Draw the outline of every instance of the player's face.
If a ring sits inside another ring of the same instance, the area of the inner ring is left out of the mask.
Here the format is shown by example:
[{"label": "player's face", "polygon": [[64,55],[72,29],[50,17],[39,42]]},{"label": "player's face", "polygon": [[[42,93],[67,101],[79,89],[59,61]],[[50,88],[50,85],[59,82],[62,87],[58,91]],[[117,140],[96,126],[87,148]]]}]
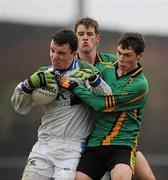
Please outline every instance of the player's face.
[{"label": "player's face", "polygon": [[118,64],[118,68],[126,73],[130,72],[131,71],[135,68],[137,67],[137,63],[139,59],[143,56],[143,53],[142,53],[139,55],[136,54],[132,48],[128,49],[122,49],[122,46],[118,46],[117,48]]},{"label": "player's face", "polygon": [[89,26],[91,27],[85,28],[87,27],[83,25],[79,25],[77,28],[76,34],[78,38],[78,50],[82,52],[92,52],[90,51],[96,50],[100,40],[100,35],[95,33],[95,31],[94,27]]},{"label": "player's face", "polygon": [[59,70],[66,69],[69,67],[72,62],[74,57],[74,53],[72,53],[70,48],[69,44],[65,44],[60,46],[61,45],[56,44],[53,40],[51,40],[50,47],[50,58],[52,65],[54,68],[55,69]]}]

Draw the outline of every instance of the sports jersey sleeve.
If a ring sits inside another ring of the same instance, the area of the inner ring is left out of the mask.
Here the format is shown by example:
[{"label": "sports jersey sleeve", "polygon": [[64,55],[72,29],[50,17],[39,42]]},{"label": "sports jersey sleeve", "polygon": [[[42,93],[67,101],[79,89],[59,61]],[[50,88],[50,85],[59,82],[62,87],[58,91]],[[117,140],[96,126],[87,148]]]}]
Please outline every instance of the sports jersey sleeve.
[{"label": "sports jersey sleeve", "polygon": [[[22,82],[17,85],[11,98],[11,103],[15,111],[21,114],[28,114],[26,113],[30,112],[31,108],[36,105],[32,102],[32,95],[31,97],[32,90],[26,87],[23,82]],[[40,66],[36,72],[39,71],[43,71],[50,70],[51,66],[41,66],[41,68]]]},{"label": "sports jersey sleeve", "polygon": [[90,64],[84,61],[80,60],[78,60],[78,62],[81,70],[82,69],[90,69],[93,71],[91,72],[98,73],[99,73],[99,70],[97,68]]},{"label": "sports jersey sleeve", "polygon": [[20,83],[19,83],[15,89],[13,94],[11,98],[11,103],[15,111],[21,114],[27,114],[31,109],[33,105],[32,98],[31,99],[31,94],[28,92],[24,92],[27,90],[24,90],[22,86],[23,84],[23,82],[22,82]]},{"label": "sports jersey sleeve", "polygon": [[128,84],[120,90],[116,90],[112,95],[102,95],[102,93],[94,93],[89,91],[89,90],[82,86],[79,86],[74,89],[73,92],[78,95],[81,99],[95,110],[98,111],[108,112],[117,111],[123,111],[135,108],[138,108],[142,106],[146,102],[146,98],[148,91],[148,85],[146,81],[136,81],[136,80],[133,82]]},{"label": "sports jersey sleeve", "polygon": [[112,91],[109,85],[102,79],[101,80],[101,81],[99,85],[93,88],[94,87],[91,88],[93,93],[96,94],[108,95],[112,95]]}]

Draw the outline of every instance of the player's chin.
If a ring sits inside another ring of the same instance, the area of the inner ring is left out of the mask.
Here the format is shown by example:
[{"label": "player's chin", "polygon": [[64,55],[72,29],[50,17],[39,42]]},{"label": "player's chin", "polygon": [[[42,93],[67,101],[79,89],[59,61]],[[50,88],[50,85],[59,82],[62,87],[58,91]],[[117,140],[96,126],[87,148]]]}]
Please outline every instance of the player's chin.
[{"label": "player's chin", "polygon": [[82,51],[87,53],[91,51],[91,48],[87,46],[83,46],[82,49]]},{"label": "player's chin", "polygon": [[58,63],[52,63],[53,68],[57,70],[62,70],[66,68],[64,67]]},{"label": "player's chin", "polygon": [[120,65],[119,63],[118,68],[121,70],[125,70],[126,68],[126,66],[124,65]]}]

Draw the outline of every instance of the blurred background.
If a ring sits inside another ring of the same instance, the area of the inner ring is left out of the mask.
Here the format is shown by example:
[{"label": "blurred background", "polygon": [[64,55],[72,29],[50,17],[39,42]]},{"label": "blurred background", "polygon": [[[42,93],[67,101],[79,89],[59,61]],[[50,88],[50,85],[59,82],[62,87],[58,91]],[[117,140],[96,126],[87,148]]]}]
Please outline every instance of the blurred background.
[{"label": "blurred background", "polygon": [[134,31],[142,33],[146,40],[145,56],[142,61],[144,67],[144,71],[148,78],[150,85],[150,93],[143,120],[141,136],[139,142],[139,149],[143,152],[150,164],[156,176],[157,180],[168,180],[168,126],[167,113],[168,99],[167,95],[168,89],[168,73],[167,69],[168,63],[168,0],[72,0],[0,0],[0,85],[0,102],[0,180],[19,180],[21,176],[28,154],[37,139],[37,130],[40,123],[40,118],[43,112],[38,107],[34,108],[28,115],[19,115],[11,108],[10,99],[14,89],[19,82],[23,80],[35,71],[39,66],[49,64],[49,46],[51,37],[58,29],[68,28],[72,29],[76,20],[82,17],[88,16],[94,18],[99,22],[101,30],[101,42],[99,47],[99,51],[115,53],[116,45],[117,40],[123,32],[130,31]]}]

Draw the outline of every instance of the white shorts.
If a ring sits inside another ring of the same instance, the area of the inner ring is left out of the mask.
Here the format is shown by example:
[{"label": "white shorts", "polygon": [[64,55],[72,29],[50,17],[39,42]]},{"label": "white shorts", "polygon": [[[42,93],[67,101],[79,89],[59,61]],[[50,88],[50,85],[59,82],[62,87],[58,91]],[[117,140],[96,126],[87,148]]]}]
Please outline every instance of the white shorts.
[{"label": "white shorts", "polygon": [[28,171],[37,173],[40,175],[55,179],[56,180],[64,179],[67,180],[74,180],[76,169],[77,166],[80,158],[82,149],[81,147],[81,143],[76,143],[68,141],[62,140],[53,140],[51,141],[38,141],[33,147],[28,159],[24,172],[28,172]]}]

